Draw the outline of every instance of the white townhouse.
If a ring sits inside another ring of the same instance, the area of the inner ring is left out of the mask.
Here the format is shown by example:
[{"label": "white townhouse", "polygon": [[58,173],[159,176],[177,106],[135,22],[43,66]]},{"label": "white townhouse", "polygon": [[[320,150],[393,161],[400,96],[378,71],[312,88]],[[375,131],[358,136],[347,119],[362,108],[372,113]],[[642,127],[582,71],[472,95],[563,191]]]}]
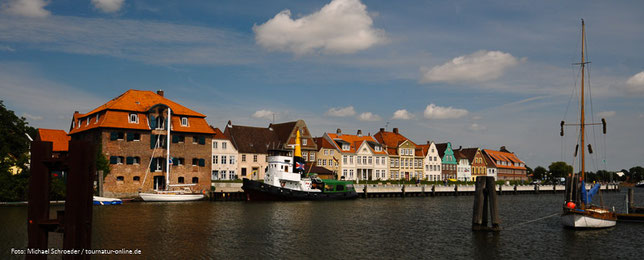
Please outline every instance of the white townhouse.
[{"label": "white townhouse", "polygon": [[237,170],[238,164],[238,152],[228,138],[217,128],[212,128],[215,132],[212,141],[212,169],[211,180],[234,180],[239,178]]},{"label": "white townhouse", "polygon": [[424,155],[423,162],[423,171],[424,179],[430,181],[441,181],[441,168],[442,160],[439,155],[438,151],[434,142],[427,141],[427,144],[418,146],[422,155]]}]

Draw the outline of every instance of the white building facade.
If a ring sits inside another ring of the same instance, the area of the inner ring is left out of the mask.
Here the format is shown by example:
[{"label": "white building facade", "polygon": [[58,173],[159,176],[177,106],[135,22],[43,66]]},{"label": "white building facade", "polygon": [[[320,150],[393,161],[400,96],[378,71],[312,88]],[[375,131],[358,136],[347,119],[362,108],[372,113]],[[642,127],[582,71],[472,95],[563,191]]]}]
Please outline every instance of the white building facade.
[{"label": "white building facade", "polygon": [[216,128],[216,133],[212,140],[212,169],[211,180],[232,180],[239,179],[238,164],[239,154],[228,138],[227,138]]}]

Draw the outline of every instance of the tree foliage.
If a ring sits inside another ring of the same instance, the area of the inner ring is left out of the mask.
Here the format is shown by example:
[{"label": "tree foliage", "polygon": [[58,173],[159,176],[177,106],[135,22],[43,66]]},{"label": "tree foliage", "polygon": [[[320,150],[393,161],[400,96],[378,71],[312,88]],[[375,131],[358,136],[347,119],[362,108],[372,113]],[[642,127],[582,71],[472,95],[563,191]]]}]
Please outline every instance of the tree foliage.
[{"label": "tree foliage", "polygon": [[537,166],[533,171],[533,175],[534,175],[533,179],[537,180],[541,180],[546,176],[547,172],[547,171],[544,167],[540,166]]},{"label": "tree foliage", "polygon": [[[30,141],[26,134],[35,137],[37,131],[28,125],[25,118],[16,116],[14,111],[7,109],[0,99],[0,130],[0,201],[17,201],[26,199],[27,190],[27,186],[29,178],[29,170],[28,166],[29,158],[29,147]],[[20,174],[13,175],[8,171],[13,165],[22,169]]]},{"label": "tree foliage", "polygon": [[556,161],[558,162],[554,162],[549,166],[548,167],[550,175],[549,176],[551,180],[553,180],[568,176],[569,173],[572,173],[573,169],[573,167],[564,162],[560,161]]}]

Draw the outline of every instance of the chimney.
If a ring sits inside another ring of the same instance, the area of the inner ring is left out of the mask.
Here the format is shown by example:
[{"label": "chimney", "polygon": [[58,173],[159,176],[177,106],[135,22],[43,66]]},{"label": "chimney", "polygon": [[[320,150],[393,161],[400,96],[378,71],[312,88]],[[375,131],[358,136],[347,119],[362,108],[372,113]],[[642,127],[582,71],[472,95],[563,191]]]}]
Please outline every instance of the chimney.
[{"label": "chimney", "polygon": [[398,128],[393,128],[393,133],[398,134],[399,133]]},{"label": "chimney", "polygon": [[462,148],[462,146],[459,146],[458,150],[461,150]]},{"label": "chimney", "polygon": [[336,131],[337,136],[338,135],[341,135],[342,133],[340,128],[339,127]]},{"label": "chimney", "polygon": [[427,144],[428,145],[430,145],[430,141],[428,139]]},{"label": "chimney", "polygon": [[362,131],[361,130],[357,130],[357,136],[361,136],[360,137],[362,136]]},{"label": "chimney", "polygon": [[385,130],[385,128],[380,128],[380,132],[384,132]]},{"label": "chimney", "polygon": [[230,120],[227,122],[227,123],[226,127],[231,128],[232,128],[232,124]]},{"label": "chimney", "polygon": [[157,90],[157,94],[162,97],[164,97],[164,91],[162,90]]},{"label": "chimney", "polygon": [[506,146],[501,146],[500,149],[501,152],[508,152],[509,154],[509,152],[506,148]]}]

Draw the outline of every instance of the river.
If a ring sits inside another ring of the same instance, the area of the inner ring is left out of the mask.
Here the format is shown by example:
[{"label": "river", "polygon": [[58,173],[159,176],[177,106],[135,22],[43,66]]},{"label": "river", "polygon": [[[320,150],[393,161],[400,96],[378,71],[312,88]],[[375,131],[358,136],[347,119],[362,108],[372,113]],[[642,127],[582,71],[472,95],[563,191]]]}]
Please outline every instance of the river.
[{"label": "river", "polygon": [[[598,230],[575,231],[562,228],[558,214],[561,210],[562,194],[499,195],[499,209],[502,231],[497,233],[471,231],[473,196],[450,197],[376,198],[329,202],[266,202],[258,203],[236,202],[148,203],[129,203],[119,206],[94,206],[92,244],[94,249],[139,249],[145,258],[216,259],[254,259],[258,258],[319,259],[375,259],[423,258],[484,259],[497,258],[524,259],[594,258],[601,259],[641,259],[644,243],[641,237],[644,233],[644,223],[620,223],[614,228]],[[26,248],[26,206],[1,206],[0,211],[0,259],[24,258],[11,254],[11,248],[22,249]],[[603,193],[603,202],[621,212],[624,208],[625,189],[620,193]],[[50,233],[50,247],[62,248],[62,234]],[[644,205],[644,189],[636,189],[636,201]]]}]

